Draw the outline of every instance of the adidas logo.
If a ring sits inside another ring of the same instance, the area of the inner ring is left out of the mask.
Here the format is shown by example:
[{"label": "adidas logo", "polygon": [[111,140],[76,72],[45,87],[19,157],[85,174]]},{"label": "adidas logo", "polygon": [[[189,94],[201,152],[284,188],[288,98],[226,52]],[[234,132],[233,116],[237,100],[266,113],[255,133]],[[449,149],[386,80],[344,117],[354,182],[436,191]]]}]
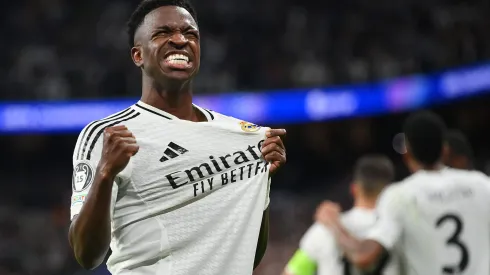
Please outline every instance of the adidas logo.
[{"label": "adidas logo", "polygon": [[173,142],[171,142],[167,145],[168,147],[164,152],[164,157],[163,155],[160,159],[160,162],[164,162],[170,159],[176,158],[177,156],[185,154],[188,150],[178,145]]}]

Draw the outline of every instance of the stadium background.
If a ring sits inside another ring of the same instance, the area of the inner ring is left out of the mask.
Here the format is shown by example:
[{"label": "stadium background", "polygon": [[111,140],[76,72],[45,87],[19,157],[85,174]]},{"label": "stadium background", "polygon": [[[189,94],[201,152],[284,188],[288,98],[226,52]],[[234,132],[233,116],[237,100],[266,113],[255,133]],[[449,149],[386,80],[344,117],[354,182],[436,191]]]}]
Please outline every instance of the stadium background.
[{"label": "stadium background", "polygon": [[[268,251],[256,275],[279,274],[288,258],[296,248],[299,239],[311,222],[313,210],[322,199],[339,200],[346,208],[351,203],[348,192],[351,167],[356,158],[365,153],[376,152],[388,154],[397,165],[398,179],[406,176],[407,172],[392,146],[392,139],[400,130],[406,111],[427,106],[442,114],[451,128],[459,128],[469,137],[475,150],[477,169],[490,173],[489,121],[490,87],[490,2],[483,0],[376,0],[325,1],[305,0],[209,0],[195,1],[202,35],[202,67],[195,84],[195,93],[204,106],[262,124],[287,129],[288,164],[273,181],[271,200],[271,227]],[[71,155],[80,125],[136,99],[140,92],[140,73],[132,65],[128,52],[124,24],[137,1],[111,0],[68,1],[64,0],[19,0],[0,3],[0,61],[0,123],[2,191],[0,195],[0,275],[42,275],[107,274],[104,267],[92,272],[79,270],[67,243],[71,184]],[[62,104],[40,104],[64,99]],[[101,100],[96,102],[78,101],[86,98]],[[105,99],[126,99],[130,101],[105,101]]]}]

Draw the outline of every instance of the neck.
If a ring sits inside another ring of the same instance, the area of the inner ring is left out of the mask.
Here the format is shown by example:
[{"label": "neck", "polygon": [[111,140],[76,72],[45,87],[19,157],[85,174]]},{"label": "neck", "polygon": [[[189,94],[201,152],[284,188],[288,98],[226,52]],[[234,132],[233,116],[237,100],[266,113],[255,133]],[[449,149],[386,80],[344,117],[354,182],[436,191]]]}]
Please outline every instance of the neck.
[{"label": "neck", "polygon": [[354,202],[354,207],[358,208],[373,209],[375,208],[376,204],[376,199],[367,198],[363,197],[358,197],[360,198],[356,198]]},{"label": "neck", "polygon": [[166,85],[166,88],[159,85],[152,81],[147,77],[143,76],[142,94],[141,101],[152,106],[162,110],[179,118],[179,119],[193,121],[198,121],[199,119],[192,104],[192,93],[190,81],[183,83]]}]

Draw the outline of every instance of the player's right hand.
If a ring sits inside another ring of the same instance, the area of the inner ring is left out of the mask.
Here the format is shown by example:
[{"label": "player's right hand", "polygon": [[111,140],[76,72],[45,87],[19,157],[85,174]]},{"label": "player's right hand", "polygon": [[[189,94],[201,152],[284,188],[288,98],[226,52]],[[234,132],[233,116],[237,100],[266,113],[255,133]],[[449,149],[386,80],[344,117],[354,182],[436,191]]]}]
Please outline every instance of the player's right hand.
[{"label": "player's right hand", "polygon": [[339,204],[329,201],[324,201],[319,205],[317,209],[314,217],[315,221],[323,224],[328,227],[336,226],[338,224],[340,216],[341,208]]},{"label": "player's right hand", "polygon": [[139,147],[133,134],[128,130],[126,126],[121,125],[119,126],[109,127],[104,130],[103,144],[102,155],[99,164],[99,171],[108,176],[115,177],[128,165],[130,158],[138,152]]}]

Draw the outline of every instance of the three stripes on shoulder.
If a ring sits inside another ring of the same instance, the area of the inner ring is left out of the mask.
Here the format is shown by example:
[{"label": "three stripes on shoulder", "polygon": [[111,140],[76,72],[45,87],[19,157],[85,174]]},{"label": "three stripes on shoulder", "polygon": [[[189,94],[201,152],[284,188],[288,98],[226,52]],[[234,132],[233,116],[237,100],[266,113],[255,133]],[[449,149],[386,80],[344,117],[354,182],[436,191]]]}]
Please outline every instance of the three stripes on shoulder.
[{"label": "three stripes on shoulder", "polygon": [[87,126],[82,133],[82,137],[78,145],[76,159],[79,160],[90,160],[92,152],[98,140],[104,131],[107,127],[111,127],[123,122],[133,119],[141,114],[140,113],[131,108],[127,108],[127,109],[103,119],[94,121]]}]

